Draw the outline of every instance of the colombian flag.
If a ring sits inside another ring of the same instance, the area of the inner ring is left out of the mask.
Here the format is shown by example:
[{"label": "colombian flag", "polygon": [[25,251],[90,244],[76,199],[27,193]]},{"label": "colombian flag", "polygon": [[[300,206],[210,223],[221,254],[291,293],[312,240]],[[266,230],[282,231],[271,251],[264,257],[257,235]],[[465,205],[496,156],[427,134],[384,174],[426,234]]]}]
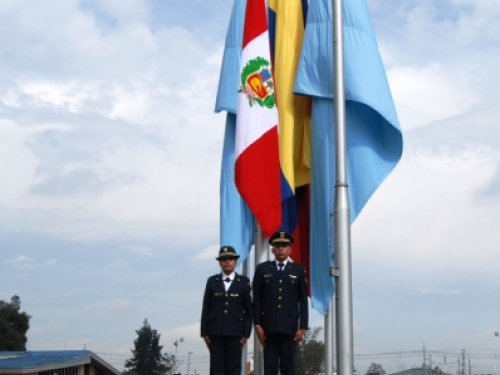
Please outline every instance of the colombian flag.
[{"label": "colombian flag", "polygon": [[269,28],[271,47],[275,78],[275,87],[279,116],[279,133],[281,180],[282,218],[280,230],[291,232],[295,240],[291,256],[294,261],[304,266],[309,273],[309,185],[311,121],[310,122],[311,104],[310,97],[295,95],[293,91],[297,67],[302,46],[307,9],[307,0],[269,0]]},{"label": "colombian flag", "polygon": [[273,75],[271,67],[271,61],[265,0],[248,0],[246,6],[245,19],[240,67],[235,143],[235,184],[241,196],[250,208],[266,237],[270,237],[280,226],[281,219],[280,165],[279,158],[278,117]]}]

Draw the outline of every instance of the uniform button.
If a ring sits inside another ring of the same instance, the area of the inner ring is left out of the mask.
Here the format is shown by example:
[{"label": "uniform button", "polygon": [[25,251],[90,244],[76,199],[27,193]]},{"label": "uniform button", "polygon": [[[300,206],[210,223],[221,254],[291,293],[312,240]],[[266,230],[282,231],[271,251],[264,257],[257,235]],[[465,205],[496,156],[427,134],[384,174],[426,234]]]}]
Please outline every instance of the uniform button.
[{"label": "uniform button", "polygon": [[225,296],[227,297],[228,295],[226,292]]},{"label": "uniform button", "polygon": [[281,305],[278,305],[279,310],[281,307]]},{"label": "uniform button", "polygon": [[282,283],[283,282],[280,278],[279,282]]},{"label": "uniform button", "polygon": [[282,288],[279,288],[279,291],[282,291]]},{"label": "uniform button", "polygon": [[226,315],[228,311],[226,310],[224,312]]},{"label": "uniform button", "polygon": [[277,298],[281,300],[283,298],[280,296]]},{"label": "uniform button", "polygon": [[225,302],[225,305],[228,305],[228,302]]}]

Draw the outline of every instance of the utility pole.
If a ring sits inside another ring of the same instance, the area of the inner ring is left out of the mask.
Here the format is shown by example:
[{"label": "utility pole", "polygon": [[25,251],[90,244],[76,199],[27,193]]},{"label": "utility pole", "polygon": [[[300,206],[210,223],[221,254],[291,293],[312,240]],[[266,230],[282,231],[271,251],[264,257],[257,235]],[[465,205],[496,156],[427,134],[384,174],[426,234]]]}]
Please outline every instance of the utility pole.
[{"label": "utility pole", "polygon": [[461,375],[466,375],[466,368],[465,353],[465,349],[462,349],[462,362],[461,371]]},{"label": "utility pole", "polygon": [[190,355],[194,353],[190,352],[188,352],[188,356],[187,371],[187,375],[190,375]]}]

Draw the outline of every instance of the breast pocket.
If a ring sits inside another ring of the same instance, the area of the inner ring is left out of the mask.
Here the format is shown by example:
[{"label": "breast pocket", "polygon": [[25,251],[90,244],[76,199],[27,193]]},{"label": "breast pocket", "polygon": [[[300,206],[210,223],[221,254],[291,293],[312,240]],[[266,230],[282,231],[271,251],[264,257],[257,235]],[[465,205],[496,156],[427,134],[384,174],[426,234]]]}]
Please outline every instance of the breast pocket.
[{"label": "breast pocket", "polygon": [[275,281],[275,276],[272,274],[265,274],[263,277],[264,281],[262,282],[265,284],[274,283]]}]

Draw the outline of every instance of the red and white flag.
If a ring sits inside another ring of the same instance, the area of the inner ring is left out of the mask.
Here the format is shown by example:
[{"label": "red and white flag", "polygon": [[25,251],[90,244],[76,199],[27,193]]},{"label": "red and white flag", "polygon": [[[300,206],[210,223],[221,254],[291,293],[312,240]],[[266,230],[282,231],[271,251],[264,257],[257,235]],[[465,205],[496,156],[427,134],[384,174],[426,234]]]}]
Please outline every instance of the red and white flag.
[{"label": "red and white flag", "polygon": [[238,191],[253,213],[265,236],[269,237],[281,226],[281,208],[278,119],[274,89],[274,82],[271,64],[268,28],[266,14],[265,0],[247,0],[240,67],[240,87],[238,94],[235,153],[236,157],[235,166],[235,181]]}]

